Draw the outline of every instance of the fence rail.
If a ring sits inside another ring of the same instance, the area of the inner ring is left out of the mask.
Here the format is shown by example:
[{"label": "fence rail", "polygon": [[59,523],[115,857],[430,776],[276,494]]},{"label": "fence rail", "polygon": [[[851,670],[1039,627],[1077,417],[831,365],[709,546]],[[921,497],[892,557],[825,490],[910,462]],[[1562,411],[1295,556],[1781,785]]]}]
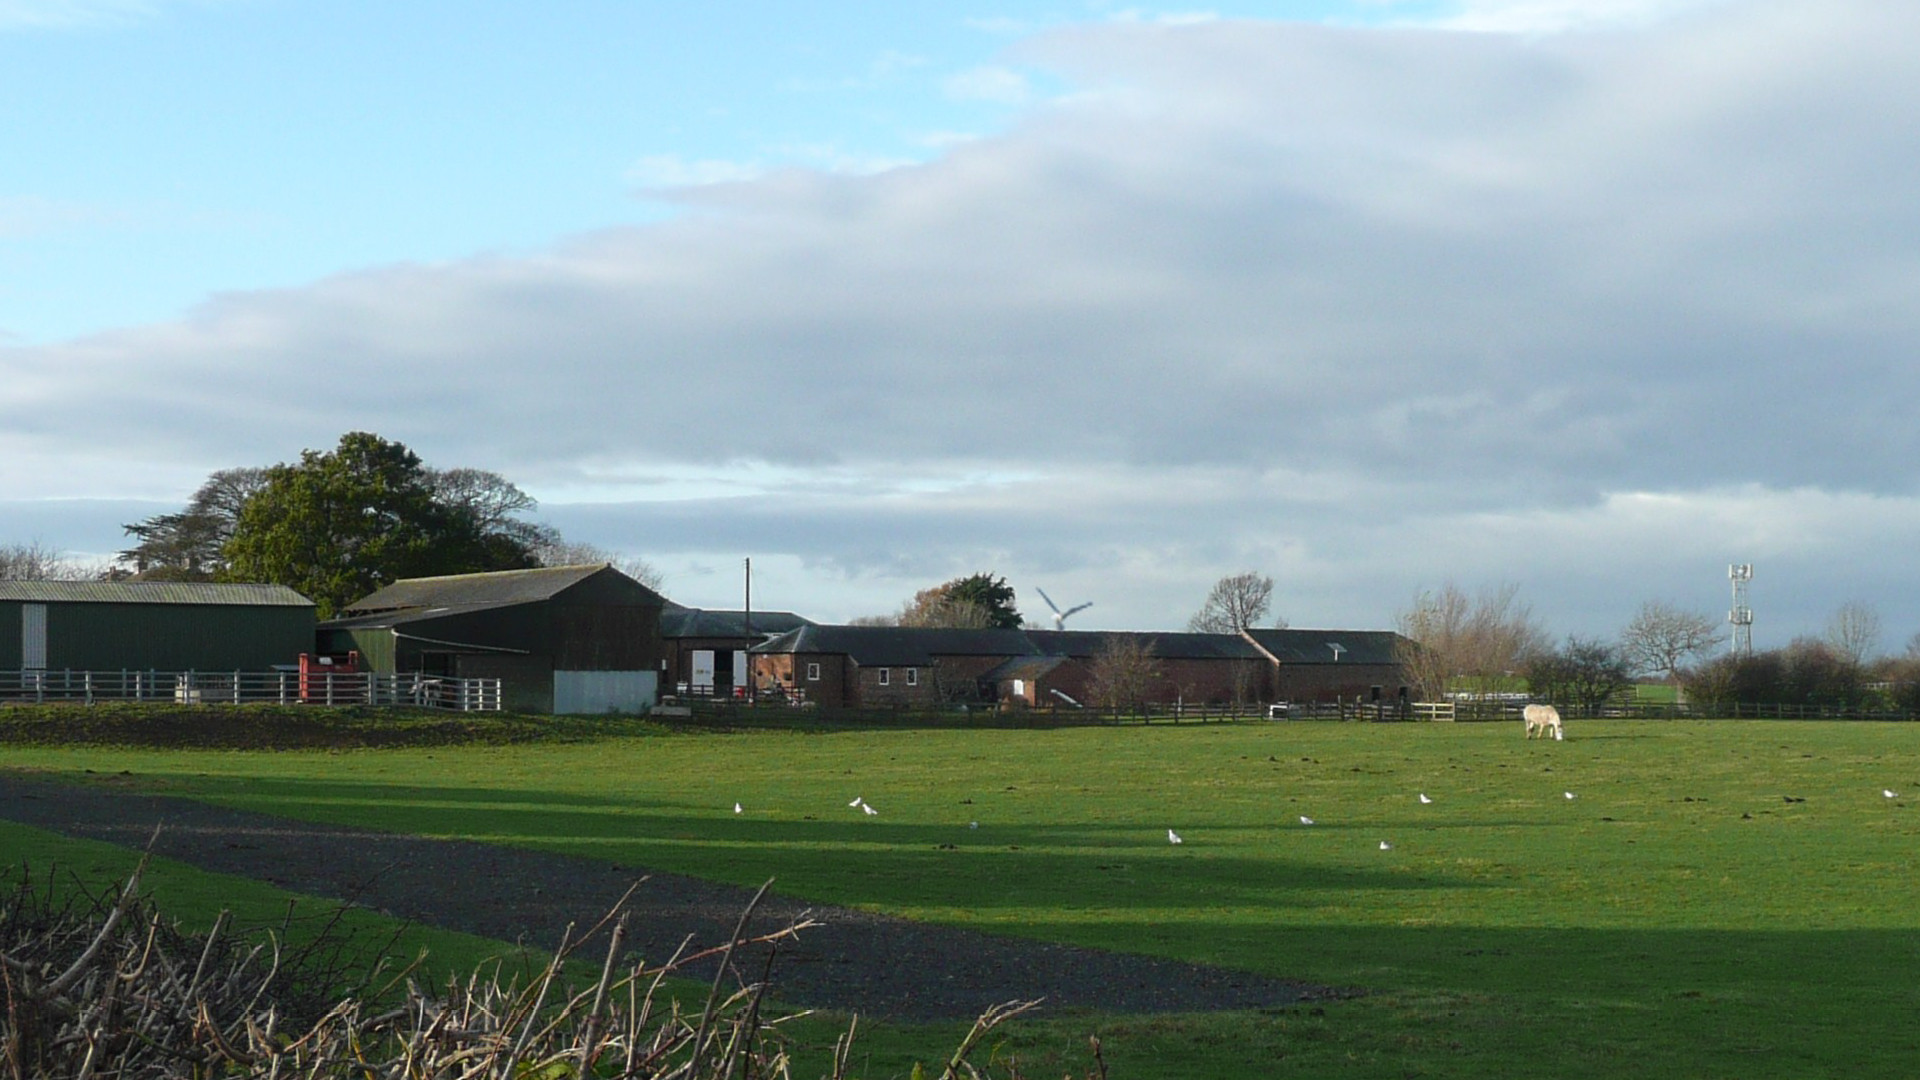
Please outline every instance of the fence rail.
[{"label": "fence rail", "polygon": [[0,672],[0,704],[147,702],[190,704],[240,704],[409,706],[456,711],[502,711],[501,679],[439,677],[412,673],[301,673],[293,671],[90,671],[29,669]]}]

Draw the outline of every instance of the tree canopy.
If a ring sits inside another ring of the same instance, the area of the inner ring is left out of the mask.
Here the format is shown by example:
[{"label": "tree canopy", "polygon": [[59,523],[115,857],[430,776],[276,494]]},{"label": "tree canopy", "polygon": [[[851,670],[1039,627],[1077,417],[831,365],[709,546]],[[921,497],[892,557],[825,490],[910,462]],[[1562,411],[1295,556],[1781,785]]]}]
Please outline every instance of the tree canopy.
[{"label": "tree canopy", "polygon": [[987,573],[975,573],[918,592],[913,599],[905,604],[897,617],[865,620],[872,624],[892,623],[901,626],[967,628],[1018,628],[1024,623],[1015,605],[1015,591],[1003,578]]},{"label": "tree canopy", "polygon": [[534,551],[524,538],[498,526],[505,514],[489,519],[478,507],[498,505],[499,490],[492,491],[493,502],[444,497],[435,475],[405,446],[362,431],[345,434],[332,452],[304,451],[299,462],[266,469],[260,487],[244,500],[221,552],[226,564],[220,573],[229,580],[267,581],[290,586],[314,600],[321,618],[329,617],[348,603],[400,578],[524,568],[538,565]]}]

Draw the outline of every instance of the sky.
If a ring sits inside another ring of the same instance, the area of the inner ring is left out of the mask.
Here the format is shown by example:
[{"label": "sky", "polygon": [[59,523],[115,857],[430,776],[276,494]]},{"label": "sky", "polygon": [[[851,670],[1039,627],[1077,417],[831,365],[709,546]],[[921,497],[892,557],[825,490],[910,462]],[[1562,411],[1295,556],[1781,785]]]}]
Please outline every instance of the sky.
[{"label": "sky", "polygon": [[681,604],[738,607],[743,559],[754,560],[754,604],[832,622],[894,610],[917,589],[979,570],[1007,577],[1028,616],[1091,600],[1074,627],[1179,630],[1219,576],[1252,569],[1274,577],[1275,612],[1296,626],[1387,628],[1420,589],[1514,585],[1552,634],[1612,637],[1648,599],[1723,616],[1731,562],[1752,563],[1756,646],[1816,633],[1843,602],[1874,606],[1894,652],[1920,627],[1919,461],[1920,173],[1920,8],[1874,0],[1331,0],[1164,7],[1105,3],[368,3],[297,0],[0,0],[0,543],[37,542],[92,559],[124,547],[121,524],[178,507],[211,470],[291,460],[360,429],[406,443],[431,465],[493,469],[541,500],[539,516],[572,538],[653,563]]}]

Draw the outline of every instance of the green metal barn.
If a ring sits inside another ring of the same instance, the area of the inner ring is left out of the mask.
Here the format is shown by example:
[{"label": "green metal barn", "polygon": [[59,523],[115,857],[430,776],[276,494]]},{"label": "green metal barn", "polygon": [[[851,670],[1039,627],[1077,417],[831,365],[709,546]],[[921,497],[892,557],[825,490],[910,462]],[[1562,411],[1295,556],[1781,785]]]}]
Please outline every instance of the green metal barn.
[{"label": "green metal barn", "polygon": [[316,624],[314,603],[291,589],[279,585],[166,582],[102,582],[0,581],[0,671],[265,671],[276,665],[289,665],[312,649]]},{"label": "green metal barn", "polygon": [[521,712],[589,714],[648,711],[658,700],[660,674],[665,657],[659,625],[664,598],[606,563],[402,580],[347,606],[342,617],[319,624],[319,651],[335,657],[357,650],[363,670],[386,674],[417,673],[429,676],[501,679],[505,708]]}]

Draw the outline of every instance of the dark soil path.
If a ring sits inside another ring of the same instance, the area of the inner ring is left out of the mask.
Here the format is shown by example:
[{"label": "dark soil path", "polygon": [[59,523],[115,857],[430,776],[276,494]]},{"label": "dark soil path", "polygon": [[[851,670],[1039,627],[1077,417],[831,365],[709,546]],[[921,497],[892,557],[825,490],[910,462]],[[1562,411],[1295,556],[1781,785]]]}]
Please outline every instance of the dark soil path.
[{"label": "dark soil path", "polygon": [[[628,903],[630,948],[653,963],[665,960],[690,937],[698,947],[724,943],[753,894],[749,889],[576,857],[477,843],[360,831],[251,813],[96,784],[81,786],[0,771],[0,817],[69,835],[142,848],[161,824],[155,854],[220,873],[244,876],[307,895],[357,903],[422,924],[551,948],[569,923],[593,926],[638,878],[647,878]],[[970,1019],[992,1004],[1043,997],[1047,1015],[1072,1010],[1124,1013],[1205,1011],[1280,1006],[1341,992],[1255,974],[1112,952],[1002,937],[835,907],[814,906],[769,894],[748,933],[770,933],[807,914],[822,924],[781,947],[773,972],[775,994],[789,1004],[913,1020]],[[736,963],[757,976],[762,967],[743,958]]]}]

